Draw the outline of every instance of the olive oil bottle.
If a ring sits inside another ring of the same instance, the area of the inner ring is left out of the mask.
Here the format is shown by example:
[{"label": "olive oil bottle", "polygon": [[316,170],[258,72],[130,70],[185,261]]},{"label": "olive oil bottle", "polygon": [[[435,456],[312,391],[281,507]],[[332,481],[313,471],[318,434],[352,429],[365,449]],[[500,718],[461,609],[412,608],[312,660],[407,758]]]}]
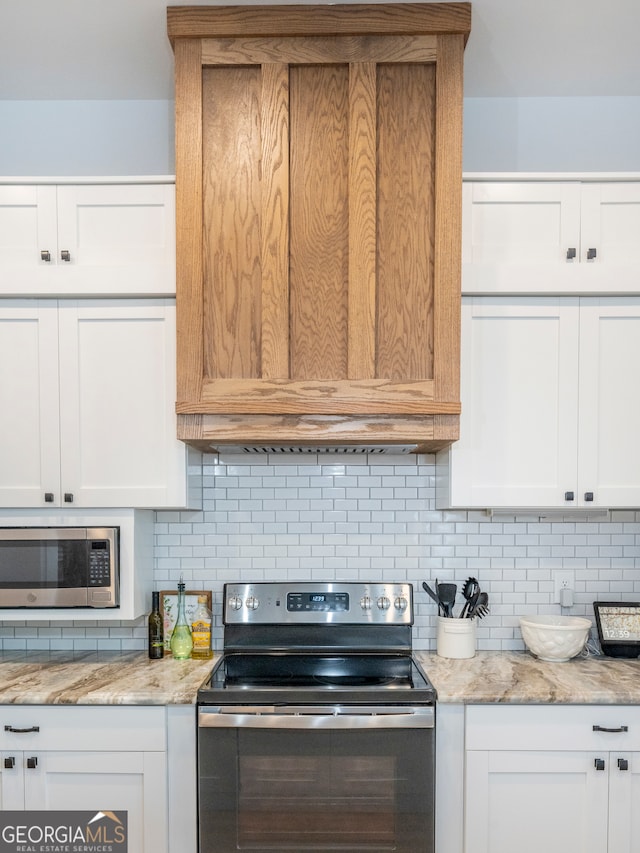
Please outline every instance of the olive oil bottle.
[{"label": "olive oil bottle", "polygon": [[191,626],[193,645],[191,656],[194,659],[209,659],[214,655],[211,646],[211,638],[212,616],[211,612],[207,606],[207,599],[206,595],[198,595],[198,605],[192,617]]}]

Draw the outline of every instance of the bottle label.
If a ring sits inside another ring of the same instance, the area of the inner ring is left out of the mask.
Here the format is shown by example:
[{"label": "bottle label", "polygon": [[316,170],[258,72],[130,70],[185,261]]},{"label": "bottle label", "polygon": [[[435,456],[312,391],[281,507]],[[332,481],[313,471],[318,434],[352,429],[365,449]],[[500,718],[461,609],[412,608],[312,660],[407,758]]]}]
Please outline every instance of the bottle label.
[{"label": "bottle label", "polygon": [[209,650],[211,646],[211,631],[209,622],[199,621],[194,621],[192,624],[192,628],[193,650]]}]

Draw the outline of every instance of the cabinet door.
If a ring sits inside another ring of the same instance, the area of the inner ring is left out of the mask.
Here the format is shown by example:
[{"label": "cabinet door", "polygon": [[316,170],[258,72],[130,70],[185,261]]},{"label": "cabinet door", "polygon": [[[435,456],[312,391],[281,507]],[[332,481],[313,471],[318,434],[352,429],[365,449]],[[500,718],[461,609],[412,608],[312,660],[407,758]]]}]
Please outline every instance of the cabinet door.
[{"label": "cabinet door", "polygon": [[0,752],[0,811],[15,810],[24,810],[24,758],[22,751],[11,750]]},{"label": "cabinet door", "polygon": [[171,295],[175,294],[175,206],[173,185],[152,184],[128,185],[66,185],[57,187],[58,239],[57,263],[64,278],[58,282],[62,292],[82,294],[118,293]]},{"label": "cabinet door", "polygon": [[30,185],[0,186],[0,296],[106,295],[111,294],[173,296],[175,292],[175,192],[173,184],[58,185]]},{"label": "cabinet door", "polygon": [[0,506],[45,507],[45,492],[53,495],[53,503],[58,503],[60,490],[59,416],[58,411],[57,302],[53,300],[1,300],[0,305],[0,414]]},{"label": "cabinet door", "polygon": [[463,189],[463,266],[462,289],[464,293],[526,293],[557,292],[559,277],[567,275],[567,268],[580,261],[580,185],[576,182],[500,182],[465,182]]},{"label": "cabinet door", "polygon": [[[583,506],[624,507],[638,507],[640,499],[640,393],[640,298],[582,298],[580,313],[580,398],[579,477],[579,501]],[[586,500],[589,493],[593,493],[593,502]]]},{"label": "cabinet door", "polygon": [[124,752],[42,752],[37,755],[37,767],[25,770],[25,809],[49,810],[126,811],[128,826],[128,849],[142,853],[167,853],[167,817],[166,761],[164,753]]},{"label": "cabinet door", "polygon": [[640,811],[637,806],[640,801],[640,752],[611,753],[609,757],[609,793],[609,840],[608,853],[636,853],[640,836]]},{"label": "cabinet door", "polygon": [[575,490],[576,470],[578,359],[578,326],[577,299],[517,298],[470,298],[463,299],[461,384],[463,410],[460,441],[450,449],[451,506],[512,507],[565,506],[565,492]]},{"label": "cabinet door", "polygon": [[56,209],[56,188],[51,186],[21,185],[0,186],[0,291],[2,295],[25,292],[25,272],[40,282],[43,275],[48,277],[57,254]]},{"label": "cabinet door", "polygon": [[595,769],[595,755],[583,752],[526,752],[472,751],[467,754],[465,829],[465,853],[568,853],[604,853],[607,849],[608,772]]},{"label": "cabinet door", "polygon": [[63,492],[73,495],[73,506],[158,506],[176,505],[176,483],[181,477],[184,482],[185,446],[175,438],[175,307],[171,300],[93,300],[60,302],[60,350],[61,460]]},{"label": "cabinet door", "polygon": [[[608,183],[587,183],[582,186],[582,236],[581,261],[605,267],[610,271],[615,268],[616,279],[609,281],[609,289],[617,289],[621,286],[617,277],[632,274],[634,266],[637,291],[638,268],[640,264],[640,242],[637,237],[640,232],[640,182],[612,182]],[[590,249],[596,252],[592,259],[587,257]]]}]

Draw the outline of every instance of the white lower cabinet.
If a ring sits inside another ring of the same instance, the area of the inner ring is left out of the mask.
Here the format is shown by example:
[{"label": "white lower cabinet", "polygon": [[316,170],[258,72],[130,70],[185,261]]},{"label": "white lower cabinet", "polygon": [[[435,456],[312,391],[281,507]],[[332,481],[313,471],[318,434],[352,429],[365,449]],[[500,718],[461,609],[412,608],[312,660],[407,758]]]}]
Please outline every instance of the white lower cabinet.
[{"label": "white lower cabinet", "polygon": [[640,832],[640,813],[636,806],[640,793],[640,709],[622,706],[470,706],[466,714],[465,823],[465,853],[635,853]]},{"label": "white lower cabinet", "polygon": [[83,707],[3,706],[0,710],[0,810],[50,810],[127,811],[128,849],[137,853],[168,853],[169,824],[168,801],[166,708],[162,707]]}]

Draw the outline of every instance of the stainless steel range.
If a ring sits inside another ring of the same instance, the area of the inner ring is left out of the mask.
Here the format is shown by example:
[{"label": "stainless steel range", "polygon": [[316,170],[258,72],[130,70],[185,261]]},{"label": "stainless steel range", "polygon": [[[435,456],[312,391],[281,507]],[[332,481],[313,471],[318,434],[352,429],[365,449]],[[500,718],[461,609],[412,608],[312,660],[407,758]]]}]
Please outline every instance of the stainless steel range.
[{"label": "stainless steel range", "polygon": [[435,716],[436,692],[412,654],[413,588],[406,583],[300,583],[226,584],[224,591],[224,654],[198,695],[199,853],[311,851],[434,853]]}]

